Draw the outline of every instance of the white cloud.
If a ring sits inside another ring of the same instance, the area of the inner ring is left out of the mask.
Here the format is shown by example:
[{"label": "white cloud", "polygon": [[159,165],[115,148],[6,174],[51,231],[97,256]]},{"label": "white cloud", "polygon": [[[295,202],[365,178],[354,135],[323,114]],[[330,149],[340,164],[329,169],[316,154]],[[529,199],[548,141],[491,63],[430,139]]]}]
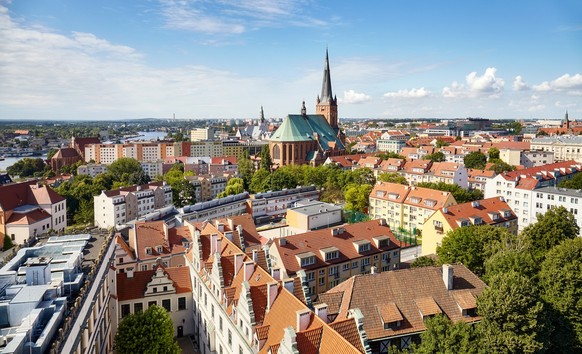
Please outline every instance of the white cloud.
[{"label": "white cloud", "polygon": [[543,92],[546,91],[550,91],[552,88],[549,82],[547,81],[545,81],[537,85],[534,85],[533,88],[535,91],[539,91]]},{"label": "white cloud", "polygon": [[341,101],[342,103],[351,104],[359,104],[367,102],[371,100],[370,96],[363,93],[358,93],[353,90],[347,90],[349,91],[344,91],[344,95],[342,100]]},{"label": "white cloud", "polygon": [[[288,26],[299,27],[320,27],[328,25],[327,21],[313,17],[304,11],[305,7],[302,1],[294,0],[283,0],[279,1],[261,0],[229,1],[197,0],[160,0],[162,17],[164,17],[168,28],[178,29],[211,34],[239,34],[255,28]],[[336,23],[340,19],[334,19]]]},{"label": "white cloud", "polygon": [[558,91],[565,92],[572,95],[578,95],[582,94],[582,74],[569,75],[571,74],[565,74],[550,82],[545,81],[537,85],[533,86],[534,90],[539,91]]},{"label": "white cloud", "polygon": [[561,108],[571,108],[576,106],[576,103],[563,103],[560,101],[556,101],[555,104],[556,107]]},{"label": "white cloud", "polygon": [[542,104],[538,105],[537,105],[529,107],[528,111],[531,112],[541,111],[542,110],[546,108],[546,106]]},{"label": "white cloud", "polygon": [[384,94],[384,97],[391,98],[421,98],[426,97],[430,95],[430,91],[425,89],[426,88],[423,87],[419,88],[413,88],[409,90],[407,89],[400,90],[393,92],[388,92]]},{"label": "white cloud", "polygon": [[443,97],[451,98],[462,97],[500,97],[504,86],[504,80],[495,76],[497,69],[492,67],[486,69],[482,76],[478,76],[476,71],[469,73],[466,77],[466,85],[460,84],[456,81],[452,82],[451,87],[444,87],[442,93]]},{"label": "white cloud", "polygon": [[528,90],[531,88],[522,80],[524,79],[520,76],[516,76],[514,79],[512,86],[513,90],[516,91],[523,91]]}]

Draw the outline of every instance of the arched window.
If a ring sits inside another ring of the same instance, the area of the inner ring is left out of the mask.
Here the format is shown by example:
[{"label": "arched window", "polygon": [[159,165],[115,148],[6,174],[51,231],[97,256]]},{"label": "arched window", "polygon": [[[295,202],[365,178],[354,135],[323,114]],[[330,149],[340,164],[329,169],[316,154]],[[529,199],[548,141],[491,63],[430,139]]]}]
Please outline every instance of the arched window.
[{"label": "arched window", "polygon": [[274,145],[273,150],[273,159],[278,160],[280,159],[280,149],[278,145]]}]

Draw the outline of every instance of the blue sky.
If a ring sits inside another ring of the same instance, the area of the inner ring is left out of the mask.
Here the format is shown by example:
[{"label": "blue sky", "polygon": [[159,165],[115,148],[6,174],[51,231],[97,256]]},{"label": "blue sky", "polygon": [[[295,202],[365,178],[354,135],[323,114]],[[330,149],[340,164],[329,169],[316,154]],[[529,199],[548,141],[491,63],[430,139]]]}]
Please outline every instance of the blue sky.
[{"label": "blue sky", "polygon": [[180,0],[121,1],[117,0],[84,1],[72,0],[0,0],[0,119],[120,119],[150,117],[204,118],[257,117],[262,104],[267,117],[279,117],[299,112],[302,100],[313,113],[320,88],[326,47],[329,48],[333,89],[339,100],[339,117],[401,118],[416,117],[561,118],[568,109],[571,118],[582,120],[582,1],[395,1],[232,0],[228,1]]}]

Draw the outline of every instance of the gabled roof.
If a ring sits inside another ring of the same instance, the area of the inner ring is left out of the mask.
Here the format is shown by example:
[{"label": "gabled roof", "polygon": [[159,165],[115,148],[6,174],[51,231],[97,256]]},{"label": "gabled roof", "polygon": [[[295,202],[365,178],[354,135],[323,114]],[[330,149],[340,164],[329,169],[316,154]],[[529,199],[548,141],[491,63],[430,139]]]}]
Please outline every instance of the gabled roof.
[{"label": "gabled roof", "polygon": [[[133,230],[129,230],[131,235],[135,234],[135,240],[136,244],[132,243],[133,239],[130,235],[130,245],[135,249],[136,257],[141,260],[153,259],[170,255],[184,253],[187,249],[183,246],[183,242],[192,242],[192,235],[187,227],[176,227],[168,229],[164,221],[147,221],[145,222],[136,222]],[[162,253],[158,252],[157,246],[162,246]],[[147,247],[151,249],[150,255],[146,251]]]},{"label": "gabled roof", "polygon": [[0,185],[0,206],[4,212],[12,210],[17,207],[28,204],[33,205],[39,205],[54,204],[65,200],[65,198],[61,196],[49,187],[45,186],[38,186],[36,180],[25,181],[27,182]]},{"label": "gabled roof", "polygon": [[56,153],[51,157],[51,161],[52,159],[67,158],[73,158],[77,157],[80,158],[80,157],[76,150],[72,148],[60,148],[62,149],[58,149]]},{"label": "gabled roof", "polygon": [[[117,273],[117,295],[119,301],[141,299],[143,298],[148,284],[152,279],[157,270],[135,271],[132,277],[128,277],[128,273]],[[162,267],[164,272],[173,283],[177,294],[188,293],[192,293],[192,284],[191,284],[189,267],[171,267],[165,268],[159,264],[158,267]]]},{"label": "gabled roof", "polygon": [[335,144],[336,149],[343,149],[345,148],[338,136],[338,133],[332,128],[323,115],[288,115],[284,120],[282,124],[268,141],[281,142],[314,141],[318,140],[322,150],[329,150],[331,145]]},{"label": "gabled roof", "polygon": [[[470,303],[467,293],[474,297],[479,296],[487,285],[463,265],[453,265],[453,290],[447,290],[443,281],[442,269],[438,267],[429,267],[405,269],[366,275],[357,275],[326,292],[319,295],[318,303],[325,303],[329,300],[339,299],[337,294],[341,294],[341,305],[328,308],[328,314],[337,314],[336,322],[346,319],[351,308],[359,308],[363,315],[363,326],[368,338],[374,340],[404,335],[408,333],[415,333],[426,330],[421,314],[420,307],[428,314],[442,312],[454,322],[459,321],[471,322],[478,321],[479,317],[464,317],[460,308]],[[400,327],[385,328],[382,319],[383,315],[393,319],[395,314],[387,308],[382,311],[378,311],[378,307],[388,306],[393,303],[402,317]],[[337,313],[331,310],[340,308]]]},{"label": "gabled roof", "polygon": [[427,188],[413,186],[408,194],[405,199],[404,204],[416,206],[422,208],[436,210],[445,206],[446,201],[450,198],[453,198],[450,192],[441,191]]},{"label": "gabled roof", "polygon": [[[292,235],[281,238],[275,241],[276,246],[279,254],[281,263],[289,275],[293,275],[302,268],[296,258],[308,251],[312,253],[315,257],[315,263],[302,269],[316,269],[329,264],[341,263],[351,259],[355,259],[387,250],[399,248],[400,243],[387,225],[382,225],[380,220],[373,220],[364,222],[332,228],[316,230],[301,234]],[[370,242],[370,250],[359,254],[354,245],[355,241],[365,240]],[[322,253],[332,246],[339,251],[339,257],[335,259],[327,261]],[[376,247],[374,237],[385,236],[389,237],[389,241],[387,245],[380,248]],[[283,238],[285,242],[280,242]]]},{"label": "gabled roof", "polygon": [[[460,227],[458,221],[462,219],[473,220],[477,217],[481,218],[483,223],[486,224],[493,225],[513,220],[517,220],[517,216],[512,210],[510,206],[505,202],[503,197],[493,197],[477,201],[459,204],[440,209],[447,222],[453,230]],[[508,217],[504,217],[503,211],[506,210],[510,211],[510,215]],[[497,219],[493,219],[494,215],[496,215]]]},{"label": "gabled roof", "polygon": [[48,219],[52,216],[42,209],[38,209],[25,213],[20,213],[14,212],[6,222],[7,225],[31,225],[46,219]]},{"label": "gabled roof", "polygon": [[135,192],[138,190],[138,186],[142,191],[147,190],[154,190],[164,185],[165,182],[161,181],[157,182],[153,182],[139,186],[138,185],[134,185],[117,189],[109,190],[101,192],[108,197],[110,197],[117,196],[122,194],[126,194],[130,192]]},{"label": "gabled roof", "polygon": [[410,190],[410,187],[405,185],[395,183],[387,182],[381,182],[377,182],[370,194],[370,197],[389,201],[397,203],[403,203]]}]

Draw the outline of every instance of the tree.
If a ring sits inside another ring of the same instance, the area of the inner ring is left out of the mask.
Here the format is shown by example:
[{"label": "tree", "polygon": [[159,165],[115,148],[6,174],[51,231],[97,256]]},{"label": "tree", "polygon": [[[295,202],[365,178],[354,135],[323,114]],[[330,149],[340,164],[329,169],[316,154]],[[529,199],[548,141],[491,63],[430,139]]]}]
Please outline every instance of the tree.
[{"label": "tree", "polygon": [[457,203],[463,203],[471,201],[483,199],[483,192],[479,190],[474,190],[468,191],[464,189],[457,185],[440,182],[436,183],[432,182],[422,182],[417,184],[417,186],[427,188],[451,192]]},{"label": "tree", "polygon": [[346,203],[346,209],[363,213],[366,213],[369,205],[369,195],[372,190],[372,186],[368,184],[351,184],[346,188],[344,196]]},{"label": "tree", "polygon": [[127,315],[119,324],[115,339],[115,349],[117,353],[122,354],[145,353],[160,353],[177,354],[182,351],[174,338],[174,326],[171,318],[168,312],[162,307],[153,304],[144,312]]},{"label": "tree", "polygon": [[52,148],[48,150],[47,155],[47,160],[50,160],[58,151],[58,149],[54,148]]},{"label": "tree", "polygon": [[271,175],[269,171],[263,169],[259,169],[254,173],[250,183],[249,188],[252,192],[257,193],[264,192],[268,190],[270,186],[270,181]]},{"label": "tree", "polygon": [[423,159],[430,160],[434,162],[441,162],[446,160],[445,155],[441,152],[439,151],[432,154],[428,154],[424,156],[423,155]]},{"label": "tree", "polygon": [[475,354],[479,352],[479,347],[476,334],[471,324],[466,323],[461,320],[454,324],[449,318],[444,315],[439,314],[425,321],[426,330],[420,336],[421,340],[420,344],[415,347],[412,351],[416,354],[451,353],[456,353]]},{"label": "tree", "polygon": [[405,160],[406,158],[405,156],[392,152],[384,152],[376,154],[376,157],[378,157],[382,159],[382,160],[386,160],[390,158],[395,158]]},{"label": "tree", "polygon": [[143,184],[148,183],[150,179],[145,173],[142,168],[140,162],[132,158],[123,157],[125,158],[120,158],[115,161],[107,167],[107,172],[111,173],[115,177],[116,181],[123,185],[132,185],[136,184],[139,185]]},{"label": "tree", "polygon": [[437,254],[441,263],[462,263],[473,272],[479,275],[484,275],[484,264],[489,255],[489,249],[487,246],[492,243],[500,241],[503,236],[508,233],[507,229],[488,225],[473,225],[465,227],[460,227],[448,232],[442,241],[441,245],[437,247]]},{"label": "tree", "polygon": [[222,198],[230,195],[234,195],[245,192],[244,191],[244,182],[242,178],[231,178],[228,182],[224,192],[222,192],[217,195],[217,198]]},{"label": "tree", "polygon": [[10,249],[15,246],[14,245],[11,239],[8,235],[5,235],[4,237],[3,250],[5,251]]},{"label": "tree", "polygon": [[441,148],[445,146],[449,146],[451,144],[449,143],[444,141],[440,138],[438,138],[435,145],[436,145],[437,148]]},{"label": "tree", "polygon": [[261,149],[260,156],[261,160],[260,161],[260,169],[267,171],[271,172],[272,162],[269,147],[269,145],[263,145]]},{"label": "tree", "polygon": [[381,173],[378,177],[378,181],[379,181],[402,184],[404,185],[408,185],[408,182],[405,177],[395,172],[391,172],[389,173]]},{"label": "tree", "polygon": [[540,263],[544,259],[546,252],[555,246],[568,239],[575,239],[579,234],[580,230],[572,213],[562,206],[548,210],[545,214],[538,214],[536,223],[528,225],[522,232],[522,236],[524,236],[531,246],[533,258]]},{"label": "tree", "polygon": [[245,191],[249,188],[254,170],[254,165],[250,158],[249,150],[244,150],[242,157],[238,161],[238,172],[243,180],[243,184]]},{"label": "tree", "polygon": [[521,133],[522,129],[523,128],[521,123],[516,121],[514,121],[508,124],[508,129],[512,134],[517,135]]},{"label": "tree", "polygon": [[410,267],[413,268],[417,268],[437,265],[437,263],[433,258],[426,256],[422,256],[417,258],[411,263]]},{"label": "tree", "polygon": [[[557,334],[560,339],[557,344],[561,346],[560,352],[582,352],[582,319],[580,315],[582,311],[582,238],[577,238],[566,240],[549,250],[542,264],[539,275],[542,292],[542,298],[549,304],[559,317],[556,322],[563,324],[556,327]],[[568,346],[563,346],[564,342],[568,343]],[[573,339],[571,331],[574,335]]]},{"label": "tree", "polygon": [[41,176],[48,167],[42,159],[38,158],[23,158],[7,168],[7,173],[12,176],[28,177],[37,176]]},{"label": "tree", "polygon": [[481,152],[477,151],[475,151],[468,154],[464,157],[464,164],[466,168],[480,169],[481,171],[485,167],[487,162],[487,158],[486,155]]},{"label": "tree", "polygon": [[497,160],[491,161],[491,158],[489,162],[493,162],[493,165],[489,167],[488,171],[489,170],[495,171],[496,174],[500,174],[504,172],[513,171],[517,168],[505,162],[500,160]]},{"label": "tree", "polygon": [[539,270],[539,263],[534,260],[531,253],[531,247],[527,239],[521,235],[516,236],[509,233],[501,235],[501,239],[486,246],[488,256],[484,263],[485,270],[485,274],[483,278],[486,282],[490,282],[490,279],[494,276],[501,273],[506,273],[510,271],[514,271],[526,277],[531,278],[536,277]]},{"label": "tree", "polygon": [[550,328],[544,316],[544,306],[538,295],[538,290],[535,285],[535,281],[514,271],[501,273],[492,277],[489,287],[484,289],[482,294],[477,298],[478,312],[482,319],[477,328],[482,348],[486,353],[532,353],[541,352],[547,345],[548,335]]},{"label": "tree", "polygon": [[577,173],[573,178],[560,182],[559,187],[565,188],[576,189],[582,189],[582,173]]},{"label": "tree", "polygon": [[277,190],[281,190],[285,188],[293,188],[297,187],[297,180],[294,174],[293,174],[287,169],[278,169],[273,173],[271,174],[270,183],[270,187],[269,189],[274,191]]},{"label": "tree", "polygon": [[348,187],[351,184],[363,185],[362,184],[374,185],[376,182],[373,171],[369,168],[359,168],[359,169],[348,171],[346,171],[338,176],[338,183],[342,186]]},{"label": "tree", "polygon": [[94,221],[94,203],[88,200],[84,199],[80,201],[79,206],[73,217],[75,224],[92,224]]},{"label": "tree", "polygon": [[499,149],[495,147],[491,147],[488,151],[489,160],[498,159],[500,158],[500,153]]}]

